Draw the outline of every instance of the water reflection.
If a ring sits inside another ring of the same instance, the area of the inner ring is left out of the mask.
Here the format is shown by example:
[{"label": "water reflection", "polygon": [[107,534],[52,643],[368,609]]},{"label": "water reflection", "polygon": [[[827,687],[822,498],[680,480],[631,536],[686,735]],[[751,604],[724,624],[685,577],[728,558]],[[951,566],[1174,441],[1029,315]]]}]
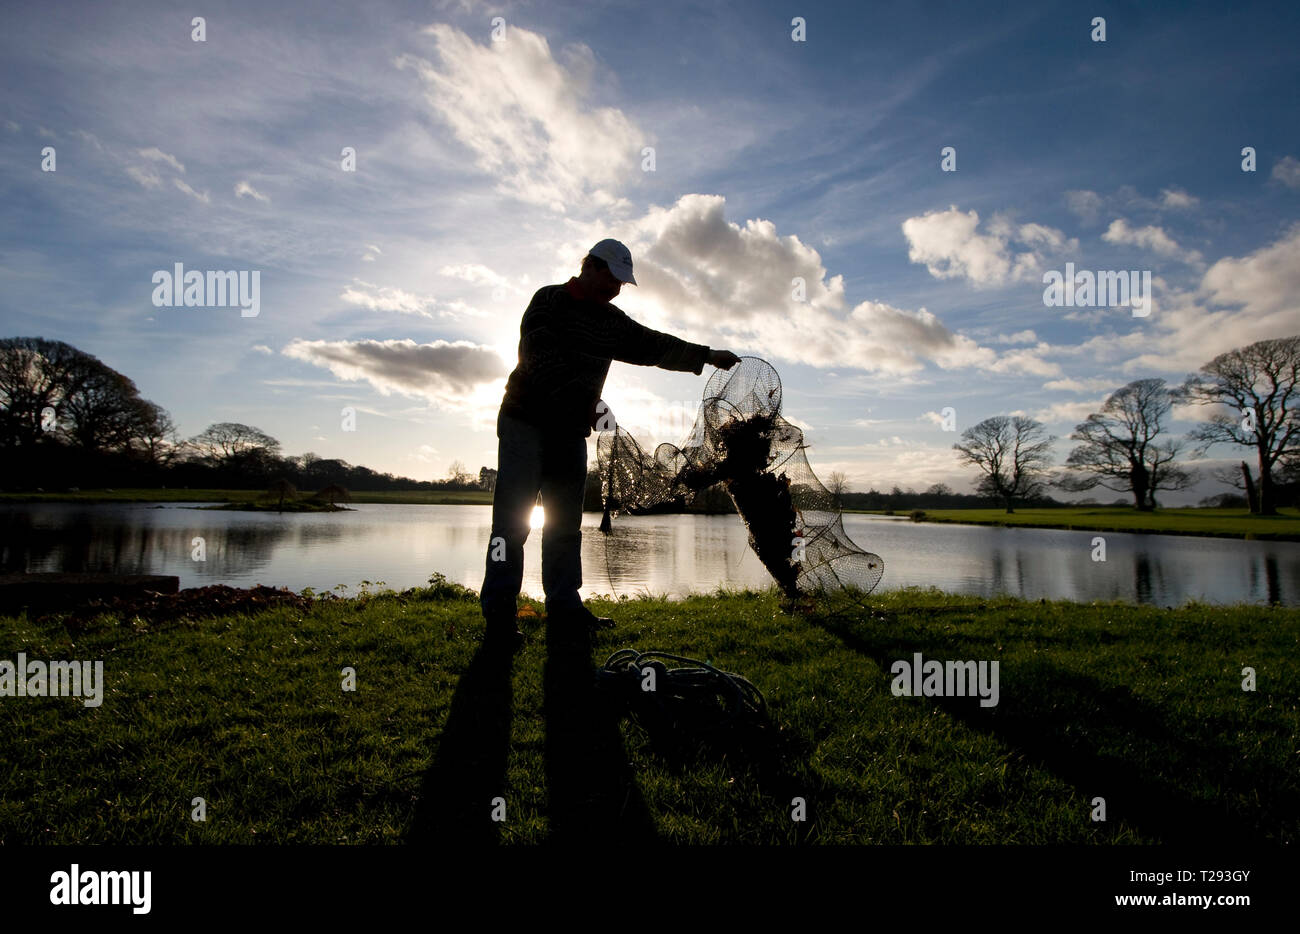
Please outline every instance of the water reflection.
[{"label": "water reflection", "polygon": [[[184,587],[220,583],[326,589],[371,580],[399,589],[424,583],[434,571],[477,590],[481,583],[492,514],[489,506],[358,505],[353,512],[326,514],[275,514],[203,511],[169,504],[163,509],[143,504],[52,504],[0,505],[0,569],[176,574]],[[884,589],[916,585],[987,596],[1005,592],[1033,599],[1111,600],[1173,605],[1189,600],[1300,604],[1300,544],[1107,533],[1107,561],[1092,561],[1092,532],[920,524],[846,515],[844,528],[855,541],[885,558]],[[746,530],[737,516],[619,516],[608,539],[597,532],[598,514],[583,516],[583,595],[710,592],[720,587],[768,587],[771,579],[748,547]],[[525,592],[540,596],[540,530],[533,530],[525,546]],[[203,540],[202,560],[197,560],[196,537]]]},{"label": "water reflection", "polygon": [[1265,553],[1250,562],[1250,577],[1253,587],[1257,590],[1260,580],[1260,570],[1262,565],[1264,588],[1267,594],[1267,598],[1270,603],[1282,602],[1282,593],[1277,555],[1270,553]]},{"label": "water reflection", "polygon": [[1135,589],[1138,603],[1150,603],[1152,594],[1150,561],[1144,552],[1136,556],[1134,563]]},{"label": "water reflection", "polygon": [[[66,504],[48,504],[37,507],[0,510],[0,566],[6,571],[37,571],[102,572],[123,574],[180,573],[184,587],[244,577],[270,565],[277,552],[294,547],[306,549],[340,544],[348,531],[346,527],[264,521],[242,522],[229,518],[238,514],[195,509],[144,510],[148,507],[88,506],[73,503],[70,509],[58,508]],[[178,566],[188,571],[193,583],[185,583],[187,575],[177,570]]]}]

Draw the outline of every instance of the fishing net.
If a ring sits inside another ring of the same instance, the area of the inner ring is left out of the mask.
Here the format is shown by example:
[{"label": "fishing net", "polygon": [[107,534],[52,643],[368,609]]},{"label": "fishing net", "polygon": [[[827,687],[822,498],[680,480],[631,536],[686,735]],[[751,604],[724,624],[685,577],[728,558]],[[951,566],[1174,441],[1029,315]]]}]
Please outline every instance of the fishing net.
[{"label": "fishing net", "polygon": [[600,432],[597,449],[605,513],[600,530],[610,532],[610,517],[621,511],[637,514],[674,501],[688,506],[697,495],[719,483],[725,487],[748,529],[750,546],[785,594],[793,600],[802,593],[847,588],[869,593],[878,584],[883,572],[883,559],[858,547],[846,534],[836,497],[821,484],[806,459],[803,432],[781,416],[781,382],[774,368],[761,358],[745,357],[730,370],[716,370],[708,380],[694,425],[682,444],[661,443],[649,457],[630,434],[618,427]]}]

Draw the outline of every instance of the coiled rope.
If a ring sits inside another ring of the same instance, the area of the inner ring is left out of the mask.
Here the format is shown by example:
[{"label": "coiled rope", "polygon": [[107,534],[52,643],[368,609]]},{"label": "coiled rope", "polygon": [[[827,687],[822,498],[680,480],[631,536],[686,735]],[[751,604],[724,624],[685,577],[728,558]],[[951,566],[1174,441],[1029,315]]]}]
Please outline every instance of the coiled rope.
[{"label": "coiled rope", "polygon": [[[596,674],[598,688],[621,700],[651,733],[664,728],[704,733],[727,727],[742,719],[761,721],[766,718],[766,705],[762,694],[750,681],[737,674],[720,670],[709,663],[670,653],[654,650],[640,652],[627,647],[612,654]],[[664,661],[684,663],[684,667],[669,668]]]}]

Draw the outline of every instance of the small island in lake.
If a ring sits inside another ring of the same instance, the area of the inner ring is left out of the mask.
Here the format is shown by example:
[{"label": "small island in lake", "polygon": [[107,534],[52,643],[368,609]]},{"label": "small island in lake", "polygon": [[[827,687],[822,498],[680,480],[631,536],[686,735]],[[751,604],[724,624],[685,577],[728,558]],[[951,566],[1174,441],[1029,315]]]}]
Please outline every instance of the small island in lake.
[{"label": "small island in lake", "polygon": [[354,511],[345,506],[337,505],[335,500],[350,501],[351,497],[349,491],[339,484],[330,484],[309,497],[301,498],[293,484],[286,480],[276,480],[258,500],[248,501],[232,501],[213,506],[197,507],[201,509],[290,512],[319,512]]}]

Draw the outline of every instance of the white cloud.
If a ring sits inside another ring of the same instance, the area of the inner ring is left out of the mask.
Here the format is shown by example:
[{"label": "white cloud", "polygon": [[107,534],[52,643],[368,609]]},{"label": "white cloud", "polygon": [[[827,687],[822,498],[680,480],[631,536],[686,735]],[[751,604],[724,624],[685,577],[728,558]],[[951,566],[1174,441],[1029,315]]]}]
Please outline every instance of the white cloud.
[{"label": "white cloud", "polygon": [[71,135],[93,145],[99,152],[105,152],[105,147],[96,135],[87,131],[78,129],[71,132]]},{"label": "white cloud", "polygon": [[1109,307],[1097,307],[1095,308],[1076,308],[1066,312],[1062,315],[1062,319],[1080,324],[1095,325],[1114,316],[1114,309]]},{"label": "white cloud", "polygon": [[1049,381],[1043,384],[1043,389],[1051,391],[1096,392],[1119,388],[1117,381],[1100,378],[1088,378],[1084,379],[1068,378]]},{"label": "white cloud", "polygon": [[206,204],[210,202],[210,195],[206,192],[198,192],[183,180],[179,179],[172,179],[173,183],[176,188],[189,195],[199,201]]},{"label": "white cloud", "polygon": [[1280,182],[1291,189],[1300,189],[1300,160],[1288,155],[1275,164],[1271,173],[1271,178]]},{"label": "white cloud", "polygon": [[1065,193],[1066,204],[1069,210],[1088,223],[1094,222],[1098,217],[1103,206],[1103,200],[1097,193],[1089,190],[1072,190]]},{"label": "white cloud", "polygon": [[482,284],[497,289],[503,289],[517,293],[521,291],[513,285],[510,280],[484,265],[475,263],[468,263],[455,266],[444,266],[439,270],[439,274],[475,284]]},{"label": "white cloud", "polygon": [[1037,420],[1050,427],[1065,423],[1072,426],[1086,420],[1088,415],[1100,411],[1105,399],[1101,398],[1079,402],[1060,402],[1042,408],[1030,413],[1029,417]]},{"label": "white cloud", "polygon": [[490,313],[470,305],[460,300],[452,300],[443,304],[443,308],[439,312],[439,317],[487,317]]},{"label": "white cloud", "polygon": [[185,174],[185,169],[182,163],[173,155],[166,153],[155,147],[137,150],[139,156],[148,160],[153,161],[162,162],[171,166],[175,171]]},{"label": "white cloud", "polygon": [[478,169],[497,178],[499,191],[563,213],[569,205],[583,203],[599,208],[628,207],[615,193],[637,174],[640,148],[650,141],[618,108],[588,104],[600,86],[602,100],[612,79],[599,75],[594,55],[584,44],[566,47],[567,66],[555,60],[545,37],[510,23],[505,40],[481,44],[449,25],[437,24],[424,31],[433,38],[440,61],[437,65],[411,54],[399,57],[397,67],[413,68],[424,83],[427,103],[439,114],[459,140],[474,153]]},{"label": "white cloud", "polygon": [[1108,335],[1089,340],[1076,349],[1100,359],[1121,359],[1122,352],[1134,355],[1123,364],[1124,370],[1147,375],[1194,370],[1219,354],[1260,340],[1295,335],[1300,329],[1300,225],[1295,225],[1278,240],[1242,257],[1226,257],[1214,263],[1201,279],[1199,290],[1157,289],[1162,299],[1149,319],[1150,326],[1122,336]]},{"label": "white cloud", "polygon": [[250,349],[254,352],[269,355],[275,353],[269,346],[262,344],[252,345]]},{"label": "white cloud", "polygon": [[997,228],[1003,235],[1027,245],[1041,244],[1054,250],[1059,250],[1067,248],[1077,248],[1077,241],[1067,238],[1061,231],[1036,223],[1021,224],[1017,230],[1013,225],[999,219],[994,219],[999,221]]},{"label": "white cloud", "polygon": [[1174,403],[1170,409],[1170,420],[1177,422],[1199,422],[1208,421],[1214,413],[1211,409],[1215,407],[1193,403],[1189,404],[1182,404]]},{"label": "white cloud", "polygon": [[902,230],[909,244],[909,258],[912,262],[925,264],[930,274],[940,279],[964,277],[978,287],[1002,285],[1009,282],[1034,280],[1044,258],[1037,249],[1017,252],[1010,246],[1014,241],[1030,247],[1041,246],[1055,252],[1064,248],[1077,249],[1077,241],[1068,239],[1058,230],[1034,223],[1017,226],[1007,218],[995,215],[988,225],[988,233],[978,233],[979,215],[973,210],[963,213],[953,206],[945,211],[934,211],[903,221]]},{"label": "white cloud", "polygon": [[1161,190],[1161,203],[1164,208],[1171,209],[1188,209],[1196,206],[1200,202],[1197,198],[1180,189],[1171,188]]},{"label": "white cloud", "polygon": [[[922,490],[938,482],[944,482],[955,488],[964,488],[970,481],[969,469],[961,465],[949,442],[938,446],[919,445],[915,443],[905,446],[891,446],[884,449],[874,446],[859,448],[861,456],[852,462],[843,465],[833,462],[815,464],[815,468],[824,481],[832,469],[843,469],[849,476],[851,490],[864,491],[870,488],[886,491],[895,486]],[[959,436],[952,433],[951,438],[955,441]]]},{"label": "white cloud", "polygon": [[266,202],[270,201],[269,197],[259,192],[246,180],[241,180],[235,185],[234,190],[236,197],[249,196],[259,201]]},{"label": "white cloud", "polygon": [[370,262],[374,262],[377,256],[382,255],[382,251],[379,246],[372,244],[367,244],[365,253],[359,258],[363,261]]},{"label": "white cloud", "polygon": [[424,344],[408,340],[309,341],[295,340],[281,352],[285,355],[327,369],[339,379],[367,382],[384,396],[394,393],[423,398],[443,406],[459,406],[470,400],[482,389],[498,388],[507,372],[506,364],[493,349],[463,341],[449,342],[440,340]]},{"label": "white cloud", "polygon": [[143,187],[154,189],[161,187],[162,183],[162,179],[158,173],[147,167],[137,166],[131,165],[126,167],[125,171],[132,178]]},{"label": "white cloud", "polygon": [[1046,354],[1052,352],[1052,347],[1043,341],[1032,348],[1022,348],[1005,353],[986,368],[991,371],[999,373],[1016,375],[1025,374],[1036,376],[1056,376],[1062,372],[1060,365],[1043,359]]},{"label": "white cloud", "polygon": [[1088,225],[1095,223],[1103,211],[1109,210],[1118,213],[1122,211],[1152,214],[1167,210],[1190,210],[1200,203],[1199,199],[1182,189],[1172,186],[1162,189],[1158,199],[1142,196],[1133,185],[1122,185],[1114,192],[1104,195],[1088,190],[1072,190],[1065,193],[1066,207]]},{"label": "white cloud", "polygon": [[[158,189],[163,187],[165,179],[157,167],[161,165],[183,174],[186,170],[181,162],[174,156],[154,147],[135,150],[137,155],[146,163],[128,163],[124,165],[124,172],[142,186],[149,189]],[[210,203],[210,195],[206,192],[199,192],[182,179],[173,176],[170,181],[176,189],[205,204]],[[82,137],[92,142],[103,151],[103,146],[89,133],[80,133]],[[127,163],[126,159],[114,156],[121,163]]]},{"label": "white cloud", "polygon": [[1244,314],[1267,322],[1280,329],[1279,336],[1300,331],[1300,225],[1296,225],[1280,240],[1241,259],[1228,257],[1215,262],[1203,277],[1202,286],[1215,305],[1240,305]]},{"label": "white cloud", "polygon": [[[951,331],[925,308],[913,312],[878,301],[865,301],[847,310],[842,276],[828,276],[817,251],[794,236],[779,236],[772,222],[753,218],[741,226],[726,219],[723,196],[694,194],[681,197],[671,208],[652,208],[643,218],[609,234],[627,242],[635,258],[639,287],[634,293],[637,304],[651,304],[650,319],[682,321],[693,329],[683,337],[708,344],[707,334],[723,334],[733,351],[814,365],[902,374],[922,369],[928,362],[944,368],[989,364],[997,358],[995,352]],[[792,298],[794,278],[804,279],[805,301]],[[583,229],[576,243],[588,244],[593,231]]]},{"label": "white cloud", "polygon": [[1194,250],[1184,250],[1160,227],[1151,225],[1138,228],[1132,228],[1124,218],[1118,218],[1112,222],[1101,238],[1106,242],[1117,245],[1131,245],[1150,250],[1160,255],[1178,259],[1191,264],[1199,264],[1202,260],[1201,254]]},{"label": "white cloud", "polygon": [[413,314],[434,318],[433,310],[438,304],[433,296],[422,296],[396,287],[381,287],[359,280],[353,280],[358,285],[345,287],[339,297],[345,302],[372,310]]},{"label": "white cloud", "polygon": [[1021,331],[1010,334],[1004,334],[998,335],[993,338],[993,343],[1006,344],[1036,343],[1038,339],[1034,331],[1030,329],[1026,329]]}]

